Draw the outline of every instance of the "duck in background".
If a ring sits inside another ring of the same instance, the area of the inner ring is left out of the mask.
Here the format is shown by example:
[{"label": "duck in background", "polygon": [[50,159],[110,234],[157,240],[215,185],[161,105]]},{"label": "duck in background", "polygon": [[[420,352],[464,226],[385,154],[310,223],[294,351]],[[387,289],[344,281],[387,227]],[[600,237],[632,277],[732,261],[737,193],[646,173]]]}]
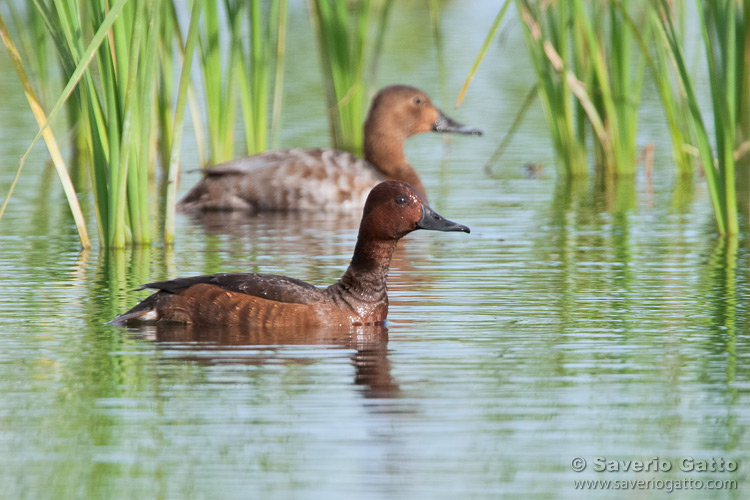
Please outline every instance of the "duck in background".
[{"label": "duck in background", "polygon": [[228,326],[244,324],[261,327],[290,327],[335,326],[378,324],[386,319],[388,311],[387,276],[393,252],[399,239],[417,229],[470,232],[468,227],[445,219],[432,210],[417,191],[407,183],[396,181],[385,181],[373,188],[366,201],[353,256],[348,269],[337,283],[323,289],[297,279],[282,276],[250,273],[205,275],[146,284],[141,288],[150,288],[159,290],[113,320],[112,324],[125,325],[133,322],[158,321],[205,325]]},{"label": "duck in background", "polygon": [[183,212],[217,210],[257,212],[264,211],[302,211],[309,210],[331,212],[356,211],[362,208],[371,189],[380,182],[391,179],[410,183],[426,201],[425,189],[418,174],[405,158],[403,147],[404,140],[415,134],[429,131],[470,135],[482,135],[480,130],[460,124],[441,112],[420,89],[404,85],[394,85],[382,89],[374,98],[364,125],[364,160],[347,152],[329,149],[290,149],[271,151],[230,161],[203,169],[204,178],[196,184],[178,204],[177,209]]}]

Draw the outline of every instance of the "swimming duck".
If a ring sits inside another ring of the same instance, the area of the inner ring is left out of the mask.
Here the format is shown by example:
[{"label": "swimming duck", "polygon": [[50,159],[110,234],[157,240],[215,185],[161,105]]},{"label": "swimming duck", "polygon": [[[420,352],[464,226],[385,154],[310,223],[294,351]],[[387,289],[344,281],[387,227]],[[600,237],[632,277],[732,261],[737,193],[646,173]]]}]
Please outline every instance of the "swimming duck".
[{"label": "swimming duck", "polygon": [[263,327],[377,324],[385,320],[388,312],[387,275],[393,251],[400,238],[417,229],[471,232],[468,227],[445,219],[432,210],[417,191],[408,184],[400,181],[385,181],[373,188],[366,201],[353,256],[348,269],[337,283],[323,289],[297,279],[282,276],[250,273],[236,274],[219,274],[182,278],[143,285],[140,289],[149,288],[159,290],[113,320],[113,324],[125,324],[133,321],[164,321],[181,323],[230,326],[246,323]]},{"label": "swimming duck", "polygon": [[179,211],[187,212],[204,210],[277,211],[313,210],[318,211],[356,211],[361,209],[370,190],[378,183],[388,179],[399,180],[409,183],[427,200],[425,189],[417,173],[405,158],[403,147],[404,140],[413,135],[428,131],[474,135],[481,135],[481,131],[458,123],[441,112],[420,89],[403,85],[394,85],[382,89],[374,98],[364,125],[364,160],[347,152],[328,149],[291,149],[270,151],[233,160],[204,169],[204,178],[198,182],[176,206]]}]

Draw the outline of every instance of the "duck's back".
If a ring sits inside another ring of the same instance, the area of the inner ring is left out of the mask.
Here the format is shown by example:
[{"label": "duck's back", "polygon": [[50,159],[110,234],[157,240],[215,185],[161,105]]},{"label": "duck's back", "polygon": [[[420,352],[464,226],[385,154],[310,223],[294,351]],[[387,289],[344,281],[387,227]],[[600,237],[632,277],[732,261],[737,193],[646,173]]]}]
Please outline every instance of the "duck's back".
[{"label": "duck's back", "polygon": [[204,178],[177,204],[180,211],[206,210],[279,211],[315,210],[322,211],[356,211],[361,209],[371,188],[384,179],[371,165],[364,160],[346,152],[327,149],[286,149],[267,152],[234,160],[204,169]]}]

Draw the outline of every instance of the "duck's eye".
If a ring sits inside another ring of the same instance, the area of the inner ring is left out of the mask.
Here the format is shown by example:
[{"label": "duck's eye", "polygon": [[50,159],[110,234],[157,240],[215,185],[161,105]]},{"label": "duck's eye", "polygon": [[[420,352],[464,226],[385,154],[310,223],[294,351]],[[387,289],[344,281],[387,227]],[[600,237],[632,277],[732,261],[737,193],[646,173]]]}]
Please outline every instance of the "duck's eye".
[{"label": "duck's eye", "polygon": [[407,203],[407,198],[404,196],[400,196],[395,199],[396,203],[400,205],[403,205]]},{"label": "duck's eye", "polygon": [[420,104],[422,103],[422,99],[420,97],[416,97],[414,100],[415,104]]}]

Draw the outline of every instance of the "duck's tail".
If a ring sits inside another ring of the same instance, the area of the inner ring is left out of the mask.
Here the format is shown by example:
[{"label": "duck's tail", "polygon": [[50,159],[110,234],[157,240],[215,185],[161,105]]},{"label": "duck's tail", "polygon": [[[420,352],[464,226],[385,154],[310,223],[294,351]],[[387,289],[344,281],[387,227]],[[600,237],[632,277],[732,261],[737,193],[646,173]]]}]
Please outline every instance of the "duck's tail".
[{"label": "duck's tail", "polygon": [[118,315],[113,319],[105,324],[117,326],[124,326],[130,322],[152,322],[158,320],[157,310],[156,310],[159,293],[155,293],[141,301],[135,306],[124,313]]}]

